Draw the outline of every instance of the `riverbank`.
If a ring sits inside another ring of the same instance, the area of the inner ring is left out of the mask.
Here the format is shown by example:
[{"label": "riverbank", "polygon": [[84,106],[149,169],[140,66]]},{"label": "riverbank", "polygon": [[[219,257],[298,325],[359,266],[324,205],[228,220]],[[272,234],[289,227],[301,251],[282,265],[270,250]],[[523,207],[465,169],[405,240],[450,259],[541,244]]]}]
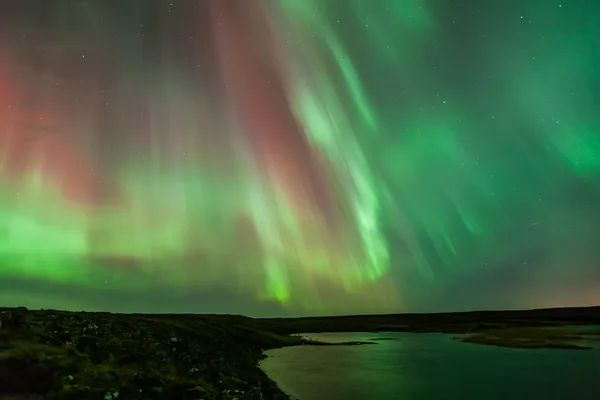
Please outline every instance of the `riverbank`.
[{"label": "riverbank", "polygon": [[[565,308],[507,311],[483,311],[452,313],[347,316],[259,319],[263,329],[284,335],[302,333],[347,332],[400,332],[457,334],[456,340],[471,343],[505,347],[533,349],[540,348],[591,349],[590,343],[600,343],[600,307],[581,307],[579,308]],[[576,327],[596,325],[597,329],[580,330]]]},{"label": "riverbank", "polygon": [[[401,332],[386,334],[389,339],[370,346],[296,346],[266,351],[269,357],[261,362],[261,367],[285,392],[302,400],[416,399],[472,399],[503,400],[509,398],[528,399],[557,398],[572,398],[575,392],[578,399],[596,399],[600,382],[598,378],[598,366],[600,362],[600,352],[595,350],[548,349],[528,348],[524,349],[465,343],[453,339],[456,335],[432,333],[425,334]],[[349,341],[374,341],[379,334],[357,333],[328,333],[307,335],[315,340],[336,342]]]},{"label": "riverbank", "polygon": [[303,343],[303,338],[278,335],[253,329],[249,318],[233,316],[158,315],[121,315],[117,314],[49,311],[31,311],[24,309],[0,309],[1,318],[0,339],[0,398],[7,397],[73,399],[81,400],[90,399],[112,400],[121,399],[238,399],[284,400],[289,398],[256,366],[264,350]]},{"label": "riverbank", "polygon": [[[137,315],[0,308],[0,397],[20,398],[91,399],[109,400],[124,399],[247,399],[276,400],[289,398],[257,367],[266,350],[288,346],[322,344],[292,334],[299,333],[340,332],[430,332],[467,334],[456,339],[469,342],[507,347],[546,348],[587,348],[580,343],[598,340],[595,330],[578,330],[570,327],[586,325],[600,325],[600,307],[566,309],[442,314],[418,314],[262,319],[228,315]],[[336,343],[347,345],[368,344],[364,342]]]}]

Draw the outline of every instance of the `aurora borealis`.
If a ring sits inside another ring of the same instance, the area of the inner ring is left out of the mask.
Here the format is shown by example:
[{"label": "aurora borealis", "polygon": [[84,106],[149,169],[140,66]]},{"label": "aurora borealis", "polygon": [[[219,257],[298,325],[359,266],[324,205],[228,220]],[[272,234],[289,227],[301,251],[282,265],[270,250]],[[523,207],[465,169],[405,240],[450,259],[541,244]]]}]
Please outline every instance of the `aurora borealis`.
[{"label": "aurora borealis", "polygon": [[0,303],[30,307],[153,312],[223,312],[256,315],[282,315],[566,306],[600,304],[600,23],[600,3],[568,1],[304,0],[5,0],[0,5]]}]

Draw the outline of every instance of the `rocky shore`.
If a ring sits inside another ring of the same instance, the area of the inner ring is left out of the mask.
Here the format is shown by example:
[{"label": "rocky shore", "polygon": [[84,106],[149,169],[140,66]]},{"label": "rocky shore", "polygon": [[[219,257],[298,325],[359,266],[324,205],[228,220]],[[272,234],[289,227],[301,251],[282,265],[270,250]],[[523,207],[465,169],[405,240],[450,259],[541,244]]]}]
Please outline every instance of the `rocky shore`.
[{"label": "rocky shore", "polygon": [[156,315],[122,315],[118,314],[50,311],[33,311],[20,309],[0,309],[0,399],[94,399],[105,400],[128,399],[250,399],[271,400],[288,398],[256,365],[263,356],[263,350],[302,343],[303,339],[264,332],[252,328],[248,318],[232,316]]},{"label": "rocky shore", "polygon": [[[261,319],[232,315],[137,315],[0,308],[0,399],[53,399],[96,400],[138,399],[269,400],[290,399],[258,368],[258,363],[264,356],[263,350],[295,345],[324,345],[292,334],[326,332],[432,332],[464,334],[456,340],[488,345],[527,348],[596,348],[595,343],[600,343],[600,307],[562,309],[435,314],[417,314]],[[378,344],[376,340],[388,340],[385,335],[371,342],[333,343],[339,345]],[[582,325],[592,329],[581,330]]]}]

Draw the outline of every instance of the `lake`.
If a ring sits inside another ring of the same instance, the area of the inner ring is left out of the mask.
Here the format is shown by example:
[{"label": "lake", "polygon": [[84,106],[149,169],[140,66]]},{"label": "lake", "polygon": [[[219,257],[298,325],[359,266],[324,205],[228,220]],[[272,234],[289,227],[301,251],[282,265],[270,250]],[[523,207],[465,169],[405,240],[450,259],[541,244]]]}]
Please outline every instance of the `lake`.
[{"label": "lake", "polygon": [[578,399],[600,399],[600,349],[580,350],[546,349],[527,350],[489,346],[455,341],[456,335],[403,333],[329,333],[304,335],[325,342],[366,341],[376,338],[391,338],[395,340],[382,340],[373,345],[345,346],[299,346],[267,351],[268,358],[261,362],[261,367],[278,386],[292,397],[302,400],[398,400],[459,400],[479,399],[486,400],[513,399],[523,400]]}]

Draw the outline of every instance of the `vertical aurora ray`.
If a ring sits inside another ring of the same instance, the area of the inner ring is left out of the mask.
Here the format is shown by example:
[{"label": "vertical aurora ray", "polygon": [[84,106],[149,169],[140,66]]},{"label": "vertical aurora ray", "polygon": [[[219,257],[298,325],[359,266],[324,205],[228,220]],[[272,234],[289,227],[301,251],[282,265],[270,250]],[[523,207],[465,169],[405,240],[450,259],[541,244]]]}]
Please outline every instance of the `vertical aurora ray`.
[{"label": "vertical aurora ray", "polygon": [[[328,157],[335,172],[344,186],[344,196],[349,203],[349,219],[356,228],[359,242],[365,254],[359,262],[366,270],[357,273],[363,279],[374,279],[384,273],[388,262],[387,247],[380,228],[380,208],[375,178],[355,137],[357,129],[374,132],[376,128],[375,114],[369,108],[359,80],[350,62],[336,65],[337,70],[327,71],[321,57],[337,59],[344,58],[343,50],[334,33],[325,29],[318,31],[313,28],[328,26],[324,21],[315,20],[318,4],[307,2],[302,4],[303,10],[297,11],[298,4],[283,2],[283,13],[287,12],[297,18],[278,18],[290,31],[289,35],[298,39],[295,48],[288,49],[289,66],[291,78],[289,84],[290,101],[297,117],[302,120],[310,141]],[[343,102],[333,83],[330,75],[340,73],[344,78],[345,87],[350,87],[350,109]],[[326,52],[318,52],[319,47],[307,41],[318,35],[326,38]],[[356,112],[359,117],[355,125],[349,118],[348,112]]]},{"label": "vertical aurora ray", "polygon": [[[597,111],[599,50],[596,9],[529,1],[501,6],[499,2],[438,3],[425,0],[264,0],[249,2],[230,0],[134,0],[127,2],[22,0],[0,5],[0,274],[2,298],[19,303],[55,297],[58,303],[100,308],[121,296],[185,298],[191,303],[203,293],[221,292],[223,305],[237,299],[252,312],[332,313],[555,305],[550,295],[564,286],[561,302],[598,301],[597,295],[578,296],[578,292],[593,293],[600,283],[594,268],[600,255],[593,243],[600,218],[600,121]],[[85,301],[55,294],[56,287],[90,291]],[[200,311],[212,311],[207,302]]]}]

